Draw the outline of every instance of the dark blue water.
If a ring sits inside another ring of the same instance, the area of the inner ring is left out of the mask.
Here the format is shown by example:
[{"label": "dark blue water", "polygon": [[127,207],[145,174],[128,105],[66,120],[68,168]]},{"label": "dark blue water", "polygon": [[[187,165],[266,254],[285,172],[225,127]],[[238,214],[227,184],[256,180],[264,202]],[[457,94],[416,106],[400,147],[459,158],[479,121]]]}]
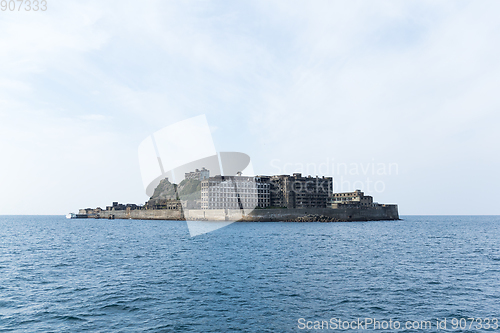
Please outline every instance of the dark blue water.
[{"label": "dark blue water", "polygon": [[[447,319],[447,331],[461,331],[452,329],[452,318],[500,318],[500,217],[424,217],[408,216],[402,221],[350,223],[238,223],[191,239],[185,222],[115,220],[70,220],[57,216],[14,217],[2,216],[0,220],[0,332],[139,332],[300,332],[299,317],[312,326],[316,320],[371,318],[401,322],[401,332],[436,332],[436,318]],[[414,321],[432,320],[432,329],[404,329],[407,320]],[[469,329],[469,321],[464,331],[500,331],[500,329],[477,329],[477,322]]]}]

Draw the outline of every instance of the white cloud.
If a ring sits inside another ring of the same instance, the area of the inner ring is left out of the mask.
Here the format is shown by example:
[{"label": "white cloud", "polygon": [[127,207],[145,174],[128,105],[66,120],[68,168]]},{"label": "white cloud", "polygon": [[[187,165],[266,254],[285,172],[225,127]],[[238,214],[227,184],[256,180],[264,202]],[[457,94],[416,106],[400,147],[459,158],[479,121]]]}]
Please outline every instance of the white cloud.
[{"label": "white cloud", "polygon": [[[66,212],[70,205],[104,205],[110,200],[139,201],[144,200],[137,162],[137,145],[149,134],[173,122],[206,113],[218,150],[238,150],[251,154],[255,168],[260,173],[272,172],[269,162],[276,157],[283,161],[321,163],[326,157],[347,162],[369,160],[399,163],[401,176],[387,179],[387,190],[376,199],[400,202],[408,213],[424,213],[418,199],[427,196],[443,203],[432,212],[453,213],[460,199],[480,181],[494,190],[499,180],[489,175],[500,164],[496,152],[499,101],[497,97],[499,82],[498,4],[492,1],[478,2],[383,1],[379,2],[339,1],[294,2],[274,1],[226,3],[208,2],[187,3],[152,1],[140,3],[84,1],[59,3],[42,13],[5,13],[0,24],[0,148],[5,160],[1,167],[0,213],[27,213],[19,197],[27,195],[26,186],[32,189],[29,200],[38,202],[30,212]],[[466,178],[475,171],[474,180],[463,186],[439,181],[447,168]],[[434,193],[422,185],[422,178],[434,185]],[[450,191],[454,194],[442,199],[443,191]],[[498,196],[493,190],[487,190],[489,196]],[[477,207],[468,212],[485,212]]]},{"label": "white cloud", "polygon": [[106,119],[107,117],[103,115],[97,114],[87,114],[89,115],[84,115],[78,116],[79,119],[93,121],[101,121]]}]

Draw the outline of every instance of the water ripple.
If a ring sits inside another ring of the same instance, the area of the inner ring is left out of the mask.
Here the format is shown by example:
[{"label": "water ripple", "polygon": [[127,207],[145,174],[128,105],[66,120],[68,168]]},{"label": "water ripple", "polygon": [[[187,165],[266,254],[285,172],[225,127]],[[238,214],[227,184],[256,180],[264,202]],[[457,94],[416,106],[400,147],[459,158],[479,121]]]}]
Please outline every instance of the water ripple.
[{"label": "water ripple", "polygon": [[0,332],[53,332],[57,331],[124,332],[298,332],[297,318],[312,320],[371,318],[401,320],[433,320],[437,318],[500,317],[500,251],[497,246],[500,235],[500,217],[405,217],[405,221],[346,223],[237,223],[202,236],[190,238],[185,222],[169,221],[93,220],[67,220],[61,217],[30,217],[0,216]]}]

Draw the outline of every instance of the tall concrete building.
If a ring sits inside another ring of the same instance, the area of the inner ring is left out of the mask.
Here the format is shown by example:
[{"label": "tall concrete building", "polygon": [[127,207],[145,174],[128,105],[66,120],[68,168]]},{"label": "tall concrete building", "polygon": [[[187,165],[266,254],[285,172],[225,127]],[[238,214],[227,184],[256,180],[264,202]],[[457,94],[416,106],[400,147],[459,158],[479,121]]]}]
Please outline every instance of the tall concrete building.
[{"label": "tall concrete building", "polygon": [[295,173],[291,176],[289,175],[259,176],[270,184],[270,207],[301,208],[326,208],[329,204],[328,199],[333,190],[333,177],[304,177],[299,173]]},{"label": "tall concrete building", "polygon": [[370,207],[374,205],[372,196],[365,196],[363,191],[356,190],[353,192],[337,193],[333,193],[330,199],[330,203],[332,208],[346,207],[353,207],[357,206],[364,207]]},{"label": "tall concrete building", "polygon": [[269,194],[269,183],[263,183],[259,181],[254,177],[239,176],[222,176],[218,175],[201,181],[201,208],[205,210],[212,209],[253,209],[257,207],[263,208],[268,207],[270,203]]},{"label": "tall concrete building", "polygon": [[275,207],[298,208],[325,208],[330,205],[329,198],[331,196],[333,188],[333,179],[330,177],[304,177],[299,173],[291,175],[260,176],[252,177],[237,176],[227,177],[219,176],[211,177],[201,182],[201,205],[202,209],[224,209],[222,208],[235,209],[246,208],[246,209]]},{"label": "tall concrete building", "polygon": [[195,171],[187,173],[185,173],[185,179],[192,179],[199,180],[201,181],[209,178],[209,170],[207,170],[204,166],[201,170],[197,169],[195,169]]}]

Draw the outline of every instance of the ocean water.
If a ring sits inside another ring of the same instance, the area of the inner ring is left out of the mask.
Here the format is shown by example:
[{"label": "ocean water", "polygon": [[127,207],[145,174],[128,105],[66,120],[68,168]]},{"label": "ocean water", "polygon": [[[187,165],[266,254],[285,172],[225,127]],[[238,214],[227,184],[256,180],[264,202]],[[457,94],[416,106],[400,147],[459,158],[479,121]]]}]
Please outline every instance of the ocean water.
[{"label": "ocean water", "polygon": [[[446,331],[494,332],[494,318],[500,318],[500,216],[404,216],[402,221],[343,223],[236,223],[208,234],[191,238],[185,222],[172,221],[102,220],[68,220],[61,216],[0,216],[0,332],[292,332],[315,331],[444,332],[437,329],[437,321],[446,319]],[[390,324],[393,329],[366,325],[365,317]],[[332,323],[351,323],[359,319],[362,326],[336,329]],[[423,327],[426,321],[430,321],[431,327]],[[399,331],[391,325],[400,323]],[[485,318],[489,318],[488,330]]]}]

